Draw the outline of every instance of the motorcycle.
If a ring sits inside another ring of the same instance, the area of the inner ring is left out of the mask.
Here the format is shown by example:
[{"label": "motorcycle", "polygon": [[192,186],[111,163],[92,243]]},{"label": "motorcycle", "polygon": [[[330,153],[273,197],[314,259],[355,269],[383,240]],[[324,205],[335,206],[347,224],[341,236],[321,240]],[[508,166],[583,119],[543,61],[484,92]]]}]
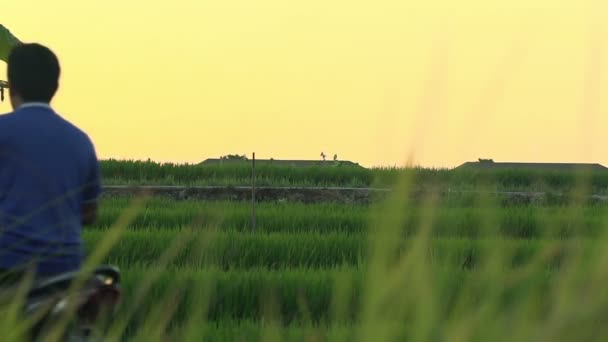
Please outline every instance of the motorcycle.
[{"label": "motorcycle", "polygon": [[25,317],[39,317],[27,335],[33,341],[42,341],[49,332],[67,317],[71,318],[62,336],[64,341],[92,341],[94,330],[117,310],[121,295],[120,282],[120,272],[118,268],[112,266],[104,265],[95,269],[80,288],[70,293],[70,287],[79,274],[75,271],[48,278],[34,284],[27,293],[23,312]]}]

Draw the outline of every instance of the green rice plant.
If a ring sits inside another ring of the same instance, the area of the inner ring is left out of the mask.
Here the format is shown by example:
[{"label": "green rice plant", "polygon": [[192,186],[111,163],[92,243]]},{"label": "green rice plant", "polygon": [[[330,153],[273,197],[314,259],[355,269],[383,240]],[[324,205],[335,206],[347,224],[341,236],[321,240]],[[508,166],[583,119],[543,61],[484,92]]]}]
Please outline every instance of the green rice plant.
[{"label": "green rice plant", "polygon": [[[414,180],[413,185],[417,188],[449,188],[455,190],[477,190],[483,187],[495,191],[546,191],[560,193],[568,193],[575,191],[579,172],[575,170],[553,170],[526,168],[474,169],[470,168],[456,169],[436,169],[417,167],[398,168],[394,167],[379,167],[365,168],[345,166],[325,167],[295,167],[272,165],[258,165],[256,168],[257,184],[261,186],[302,186],[393,187],[401,177],[409,177]],[[105,183],[116,185],[122,184],[195,185],[251,185],[251,165],[247,163],[239,164],[211,165],[160,163],[150,161],[116,160],[101,160],[102,171]],[[608,194],[608,172],[600,171],[590,171],[588,177],[588,182],[593,193]],[[482,184],[491,184],[489,188]]]},{"label": "green rice plant", "polygon": [[[137,312],[131,319],[132,328],[146,323],[137,318],[147,317],[147,313],[157,307],[157,301],[178,289],[182,292],[180,302],[172,318],[172,325],[179,325],[188,320],[189,313],[198,303],[190,300],[190,296],[195,296],[199,288],[209,284],[213,286],[213,295],[207,304],[209,308],[205,320],[216,321],[242,319],[251,319],[260,320],[264,318],[264,301],[270,294],[277,297],[282,325],[303,320],[299,298],[303,297],[313,321],[330,323],[353,322],[357,320],[360,312],[362,284],[366,271],[354,269],[333,269],[321,270],[295,269],[276,271],[263,269],[235,270],[224,271],[216,269],[171,268],[163,271],[162,275],[153,284],[146,301],[137,305]],[[438,281],[438,297],[443,303],[442,308],[448,311],[460,285],[475,275],[464,270],[431,267],[432,278]],[[350,275],[352,284],[350,308],[346,315],[339,318],[331,317],[331,310],[334,285],[337,274],[342,272]],[[151,268],[124,268],[125,276],[123,284],[124,290],[128,293],[136,291],[141,279]],[[550,281],[550,274],[541,272],[526,281],[521,287],[531,286],[536,281]],[[521,290],[516,287],[505,295],[515,295]],[[509,306],[508,297],[501,304]],[[130,305],[127,297],[125,306]]]},{"label": "green rice plant", "polygon": [[[251,166],[247,164],[204,165],[190,164],[179,165],[171,163],[156,163],[149,161],[127,161],[106,160],[101,161],[102,171],[106,184],[177,184],[200,185],[251,185]],[[344,166],[316,167],[301,167],[256,165],[257,184],[261,186],[279,185],[286,186],[300,185],[315,186],[356,186],[363,187],[372,182],[373,174],[366,169],[358,167]]]},{"label": "green rice plant", "polygon": [[[197,296],[201,288],[211,286],[212,295],[205,304],[208,308],[204,320],[219,321],[226,319],[264,319],[264,300],[270,295],[275,295],[279,301],[279,309],[281,320],[285,323],[298,320],[301,316],[298,301],[303,296],[315,321],[326,320],[331,302],[333,277],[338,271],[348,275],[356,282],[360,274],[354,269],[320,270],[296,269],[274,271],[255,269],[232,271],[224,271],[212,268],[171,268],[163,271],[161,276],[152,283],[146,301],[138,303],[136,313],[129,318],[128,334],[145,324],[149,312],[157,307],[157,298],[164,298],[177,289],[182,293],[174,315],[172,315],[170,326],[179,326],[188,321],[189,315],[201,303],[190,300]],[[125,268],[124,290],[128,293],[136,292],[142,278],[152,268]],[[129,298],[126,298],[125,306],[130,306]]]},{"label": "green rice plant", "polygon": [[[518,238],[540,238],[596,237],[603,231],[602,216],[608,213],[608,205],[583,206],[580,210],[580,218],[574,217],[571,212],[564,210],[565,206],[512,206],[503,208],[464,206],[442,206],[433,215],[433,220],[429,228],[429,234],[439,237],[466,237],[473,238],[499,236]],[[314,232],[327,233],[331,232],[358,233],[383,229],[377,225],[369,226],[370,220],[381,219],[385,213],[369,207],[351,205],[323,204],[308,205],[295,203],[260,203],[256,210],[257,230],[261,232]],[[155,229],[188,227],[200,229],[211,226],[226,230],[250,231],[251,227],[251,209],[248,203],[230,202],[209,202],[157,200],[150,201],[128,224],[129,229]],[[127,206],[129,201],[125,199],[104,200],[96,228],[109,227]],[[399,225],[404,236],[415,236],[419,231],[420,224],[424,218],[421,213],[425,210],[424,206],[416,204],[403,217]],[[484,229],[483,218],[492,215],[494,222],[491,229]]]},{"label": "green rice plant", "polygon": [[[180,250],[167,266],[172,267],[204,267],[213,266],[223,269],[237,269],[260,268],[274,269],[305,268],[331,268],[341,266],[362,266],[368,258],[366,246],[367,237],[365,234],[347,235],[339,233],[247,233],[235,231],[222,231],[206,241],[207,246],[204,250],[194,238],[182,245]],[[555,254],[546,262],[546,268],[557,268],[572,248],[577,248],[602,242],[594,239],[584,239],[576,241],[561,239],[507,239],[499,238],[481,239],[459,238],[434,238],[429,244],[424,254],[424,258],[430,265],[460,269],[472,269],[483,263],[487,252],[499,246],[509,253],[509,257],[505,261],[505,267],[519,267],[523,266],[548,247],[556,248]],[[110,251],[105,262],[125,267],[153,267],[166,251],[167,245],[184,235],[185,231],[180,229],[162,230],[153,229],[126,232]],[[84,237],[86,250],[93,250],[105,234],[103,230],[86,231]],[[408,252],[419,240],[418,238],[404,239],[400,245],[398,256]],[[195,232],[189,232],[190,236],[197,236]]]},{"label": "green rice plant", "polygon": [[[268,318],[264,309],[265,302],[269,296],[275,296],[281,326],[306,321],[301,304],[303,300],[314,325],[350,324],[356,332],[364,318],[363,301],[367,293],[364,281],[370,274],[364,269],[318,270],[296,269],[277,271],[253,268],[248,270],[228,271],[213,269],[170,268],[153,283],[147,300],[137,306],[137,312],[129,322],[129,333],[143,328],[150,311],[158,307],[159,300],[165,298],[176,290],[180,290],[181,296],[167,327],[181,329],[199,302],[193,301],[199,288],[211,284],[213,294],[205,305],[209,308],[204,322],[220,322],[246,319],[261,322]],[[552,289],[559,280],[559,274],[548,270],[540,270],[515,278],[517,271],[501,270],[502,276],[491,282],[496,288],[487,288],[481,271],[471,271],[432,266],[421,261],[433,286],[433,326],[446,322],[454,323],[468,314],[488,304],[487,299],[491,294],[493,303],[490,312],[504,320],[517,318],[533,293],[535,309],[529,318],[543,319],[551,314],[551,305],[554,299]],[[403,276],[403,286],[394,288],[395,294],[408,298],[409,305],[403,306],[397,302],[384,303],[383,315],[389,316],[383,326],[396,324],[395,314],[400,312],[406,325],[417,320],[416,313],[422,310],[415,283],[418,279]],[[335,285],[339,273],[346,274],[350,277],[349,306],[341,317],[332,316],[332,298],[336,296]],[[150,268],[125,268],[124,289],[128,293],[137,291],[140,279]],[[393,336],[410,336],[415,332],[394,326]],[[393,276],[386,279],[378,279],[390,286]],[[467,292],[467,297],[460,296]]]},{"label": "green rice plant", "polygon": [[[263,341],[264,329],[268,327],[268,323],[254,320],[232,320],[226,319],[221,321],[209,322],[205,322],[193,328],[193,339],[185,335],[182,328],[178,326],[175,327],[175,331],[172,335],[172,340],[181,341],[199,340],[204,341]],[[337,341],[335,340],[347,341],[355,339],[353,326],[344,323],[328,324],[321,324],[291,323],[279,327],[278,338],[282,341]]]},{"label": "green rice plant", "polygon": [[[336,233],[324,234],[315,233],[309,234],[273,233],[269,234],[259,233],[245,233],[234,231],[220,232],[207,241],[208,247],[203,250],[197,240],[193,239],[184,245],[174,259],[170,262],[170,266],[183,266],[200,267],[212,265],[227,269],[235,268],[264,267],[276,269],[294,267],[330,267],[346,264],[354,265],[359,261],[365,240],[361,238]],[[167,245],[184,234],[184,230],[150,230],[128,232],[116,243],[107,259],[107,262],[129,267],[135,265],[153,266],[165,251]],[[101,231],[87,231],[84,236],[86,250],[93,250],[105,233]]]},{"label": "green rice plant", "polygon": [[[181,227],[185,226],[198,227],[218,226],[224,228],[247,230],[251,228],[251,208],[247,203],[229,202],[212,202],[156,200],[151,202],[131,221],[129,227],[136,229],[158,227]],[[308,230],[327,231],[335,230],[342,231],[361,231],[365,229],[365,211],[353,205],[323,204],[308,205],[292,203],[259,203],[255,211],[259,229],[265,231],[304,231]],[[101,208],[99,220],[94,227],[102,228],[111,226],[116,219],[128,204],[130,200],[122,199],[105,200]]]}]

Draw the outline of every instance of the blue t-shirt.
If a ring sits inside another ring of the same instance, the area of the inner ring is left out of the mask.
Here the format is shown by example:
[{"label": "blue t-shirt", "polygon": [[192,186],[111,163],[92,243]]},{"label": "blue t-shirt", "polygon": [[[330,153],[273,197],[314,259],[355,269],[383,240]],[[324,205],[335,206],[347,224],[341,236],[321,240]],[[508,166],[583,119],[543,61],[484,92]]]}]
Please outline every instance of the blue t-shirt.
[{"label": "blue t-shirt", "polygon": [[81,235],[82,225],[82,208],[85,202],[96,201],[101,191],[99,166],[94,147],[88,136],[72,124],[58,115],[51,107],[43,104],[26,104],[10,114],[0,115],[0,269],[18,268],[32,262],[37,265],[38,275],[50,275],[79,269],[83,255]]}]

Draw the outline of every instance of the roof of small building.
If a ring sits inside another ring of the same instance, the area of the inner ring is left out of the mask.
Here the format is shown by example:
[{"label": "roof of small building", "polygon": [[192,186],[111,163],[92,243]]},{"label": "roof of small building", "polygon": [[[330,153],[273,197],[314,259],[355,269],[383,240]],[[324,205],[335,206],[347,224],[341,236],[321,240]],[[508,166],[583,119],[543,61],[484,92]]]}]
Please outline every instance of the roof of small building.
[{"label": "roof of small building", "polygon": [[[269,159],[256,159],[255,161],[256,165],[267,164],[286,166],[304,167],[317,166],[329,166],[336,165],[345,166],[362,167],[357,163],[350,161],[336,160],[338,161],[330,160],[291,160]],[[247,159],[231,159],[209,158],[200,163],[200,165],[213,165],[230,164],[251,163],[251,160]]]},{"label": "roof of small building", "polygon": [[480,159],[476,162],[466,162],[455,169],[471,168],[484,169],[539,169],[548,170],[546,169],[555,170],[575,170],[586,169],[598,171],[606,171],[608,169],[602,165],[597,163],[551,163],[529,162],[495,162],[491,159]]}]

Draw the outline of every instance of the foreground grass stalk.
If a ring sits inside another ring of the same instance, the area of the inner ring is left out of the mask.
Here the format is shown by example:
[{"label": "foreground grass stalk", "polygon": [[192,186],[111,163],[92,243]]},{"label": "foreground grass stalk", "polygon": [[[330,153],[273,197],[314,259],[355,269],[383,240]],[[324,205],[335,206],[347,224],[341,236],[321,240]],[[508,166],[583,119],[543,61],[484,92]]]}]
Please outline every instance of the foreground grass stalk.
[{"label": "foreground grass stalk", "polygon": [[[118,240],[125,230],[127,224],[134,216],[138,209],[142,208],[145,202],[146,197],[141,197],[133,202],[133,206],[126,211],[115,227],[108,231],[100,245],[87,257],[81,269],[81,272],[73,281],[68,290],[69,296],[74,296],[82,287],[88,277],[92,274],[94,270],[107,255],[111,248]],[[77,309],[75,301],[68,301],[68,308],[57,324],[56,323],[45,338],[49,341],[61,341],[70,323],[73,319]]]},{"label": "foreground grass stalk", "polygon": [[110,329],[109,337],[117,338],[123,334],[128,325],[129,320],[134,316],[136,312],[144,302],[146,297],[155,281],[163,274],[163,270],[178,253],[185,244],[193,238],[192,232],[189,234],[184,234],[175,239],[167,249],[165,253],[158,262],[158,266],[146,274],[146,275],[141,281],[136,293],[131,293],[132,298],[126,302],[129,306],[124,312],[121,321],[113,325]]}]

